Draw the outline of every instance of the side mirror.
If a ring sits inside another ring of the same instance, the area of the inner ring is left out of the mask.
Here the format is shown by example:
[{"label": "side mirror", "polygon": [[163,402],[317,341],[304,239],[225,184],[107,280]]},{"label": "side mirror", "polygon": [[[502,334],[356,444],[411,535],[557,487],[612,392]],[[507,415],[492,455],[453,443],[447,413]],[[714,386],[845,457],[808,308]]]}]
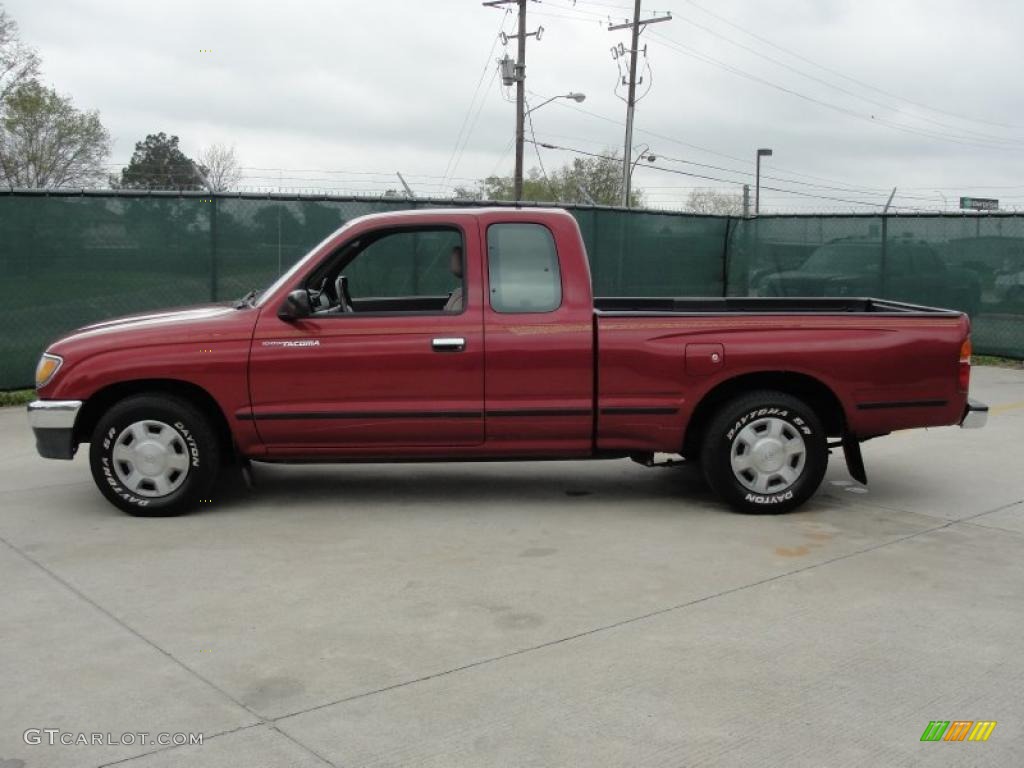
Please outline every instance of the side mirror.
[{"label": "side mirror", "polygon": [[304,288],[290,292],[278,311],[278,317],[283,320],[289,322],[305,317],[309,317],[312,313],[312,309],[308,292]]}]

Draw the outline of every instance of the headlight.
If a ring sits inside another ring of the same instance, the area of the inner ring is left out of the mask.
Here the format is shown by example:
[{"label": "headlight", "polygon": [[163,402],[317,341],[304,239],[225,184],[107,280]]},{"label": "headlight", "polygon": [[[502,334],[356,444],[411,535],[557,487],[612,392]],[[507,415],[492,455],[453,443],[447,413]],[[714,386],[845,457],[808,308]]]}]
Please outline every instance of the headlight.
[{"label": "headlight", "polygon": [[49,382],[57,372],[62,365],[63,359],[56,355],[45,353],[41,357],[36,369],[35,378],[35,385],[37,389],[41,388]]}]

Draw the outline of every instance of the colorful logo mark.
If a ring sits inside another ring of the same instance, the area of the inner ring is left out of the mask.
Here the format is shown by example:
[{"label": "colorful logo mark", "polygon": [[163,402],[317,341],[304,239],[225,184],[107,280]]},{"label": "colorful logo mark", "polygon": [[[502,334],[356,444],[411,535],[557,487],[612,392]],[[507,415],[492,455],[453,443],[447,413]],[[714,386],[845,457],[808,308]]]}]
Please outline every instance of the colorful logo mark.
[{"label": "colorful logo mark", "polygon": [[930,721],[921,737],[920,741],[987,741],[991,735],[997,723],[996,721]]}]

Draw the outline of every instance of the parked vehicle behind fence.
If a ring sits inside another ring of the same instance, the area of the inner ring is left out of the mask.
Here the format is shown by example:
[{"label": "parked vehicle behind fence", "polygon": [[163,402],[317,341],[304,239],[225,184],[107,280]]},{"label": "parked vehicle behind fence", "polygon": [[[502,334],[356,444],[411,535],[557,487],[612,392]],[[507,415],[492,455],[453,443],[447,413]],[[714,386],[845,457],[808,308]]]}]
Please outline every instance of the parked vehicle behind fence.
[{"label": "parked vehicle behind fence", "polygon": [[822,245],[813,252],[799,268],[765,275],[760,280],[757,292],[759,296],[856,296],[883,295],[899,301],[956,308],[974,317],[980,309],[982,296],[981,283],[976,270],[947,266],[930,245],[921,241],[897,238],[887,241],[884,251],[878,238],[845,238]]}]

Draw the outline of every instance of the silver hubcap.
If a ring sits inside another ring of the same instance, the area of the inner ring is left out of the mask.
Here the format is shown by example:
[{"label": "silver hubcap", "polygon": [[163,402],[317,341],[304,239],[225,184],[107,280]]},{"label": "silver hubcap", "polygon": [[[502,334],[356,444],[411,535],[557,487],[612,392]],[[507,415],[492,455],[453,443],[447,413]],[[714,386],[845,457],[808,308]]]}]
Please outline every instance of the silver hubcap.
[{"label": "silver hubcap", "polygon": [[166,496],[180,487],[186,478],[189,468],[189,457],[188,448],[182,435],[174,428],[162,421],[146,420],[133,423],[124,429],[118,436],[114,444],[112,455],[114,470],[118,479],[125,487],[141,496],[152,497]]},{"label": "silver hubcap", "polygon": [[766,417],[749,422],[734,438],[731,450],[731,464],[735,477],[747,489],[761,494],[776,493],[786,490],[798,479],[804,467],[806,458],[806,445],[798,429],[786,421],[775,417]]}]

